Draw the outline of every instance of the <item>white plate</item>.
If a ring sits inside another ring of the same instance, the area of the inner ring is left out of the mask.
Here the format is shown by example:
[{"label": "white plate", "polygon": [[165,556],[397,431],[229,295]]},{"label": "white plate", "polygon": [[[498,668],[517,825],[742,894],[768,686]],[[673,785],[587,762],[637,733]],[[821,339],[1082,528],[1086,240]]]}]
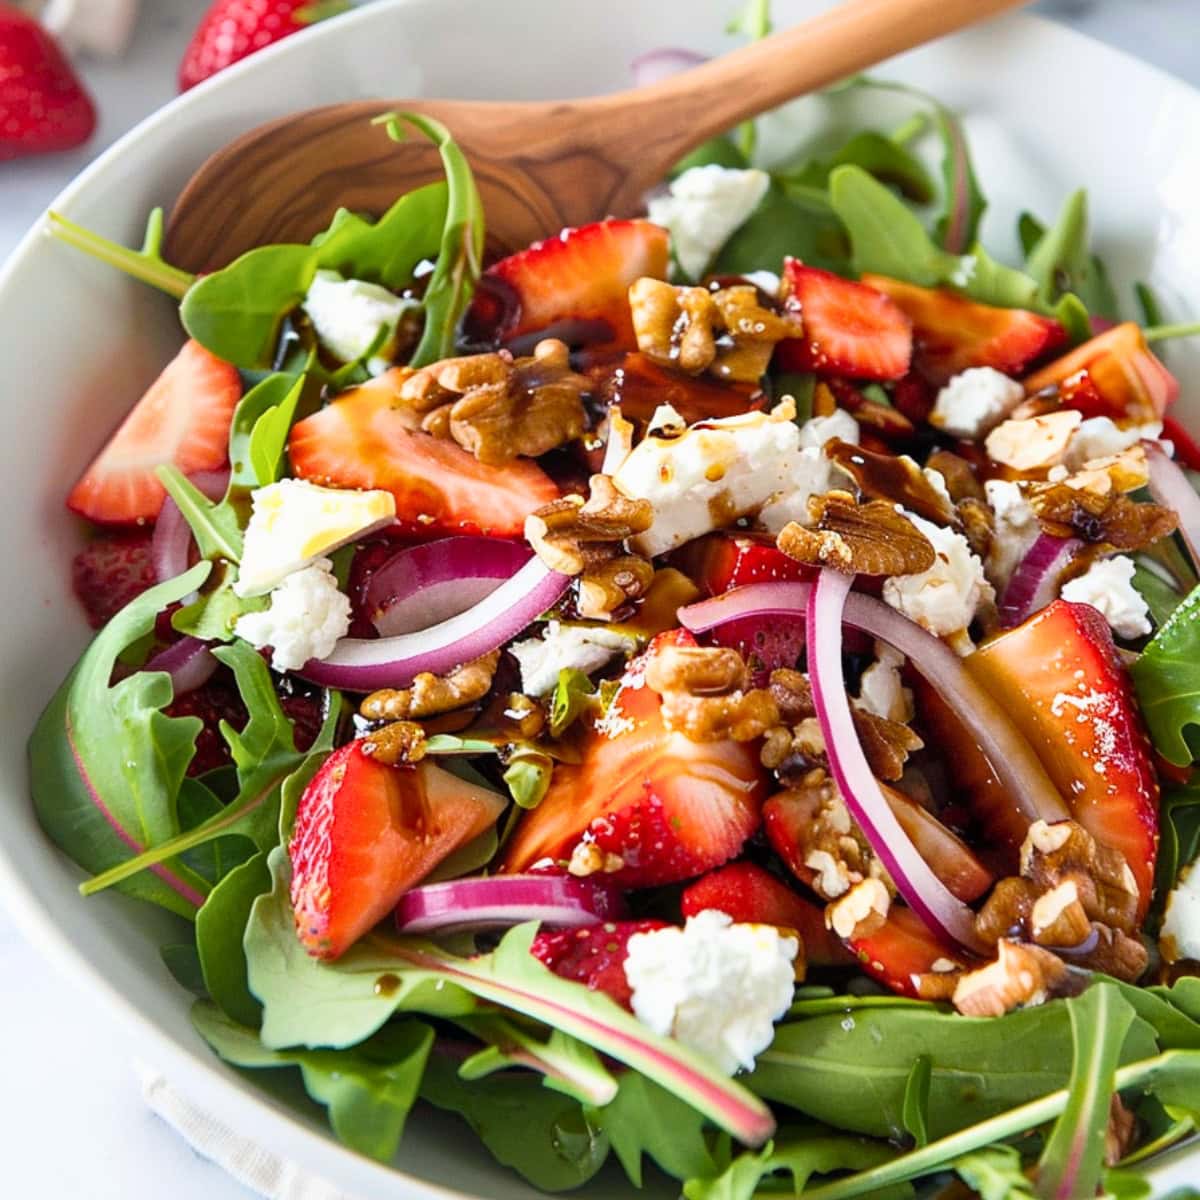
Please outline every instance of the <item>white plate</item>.
[{"label": "white plate", "polygon": [[[28,800],[24,740],[33,718],[83,647],[88,633],[68,589],[69,563],[80,533],[62,505],[65,492],[110,429],[157,371],[180,337],[170,301],[33,232],[0,272],[0,357],[7,422],[0,462],[7,498],[0,519],[0,562],[6,563],[6,610],[0,640],[0,726],[9,731],[0,749],[0,889],[29,937],[81,986],[145,1039],[145,1054],[231,1125],[362,1197],[479,1196],[507,1200],[536,1194],[492,1162],[457,1119],[419,1116],[411,1121],[395,1172],[339,1148],[314,1108],[296,1109],[286,1094],[267,1093],[217,1061],[193,1033],[186,1015],[190,1000],[162,968],[157,947],[180,936],[170,917],[111,893],[83,902],[76,892],[79,874],[41,835]],[[504,6],[468,0],[395,0],[376,4],[286,41],[165,108],[116,144],[59,197],[56,206],[78,221],[126,242],[137,241],[148,208],[169,201],[205,155],[264,119],[310,105],[363,96],[554,97],[625,87],[629,58],[656,45],[677,44],[719,53],[731,0],[606,0],[601,4],[539,0]],[[1049,218],[1070,190],[1086,182],[1092,193],[1098,244],[1122,287],[1146,278],[1159,290],[1174,318],[1200,312],[1200,140],[1200,94],[1144,64],[1052,24],[1016,16],[897,60],[884,74],[924,86],[966,113],[981,180],[992,202],[984,239],[1000,252],[1012,248],[1015,216],[1025,206]],[[1169,363],[1183,380],[1187,409],[1200,385],[1200,348],[1172,345]],[[626,1197],[633,1191],[614,1170],[586,1191],[590,1197]],[[826,5],[776,0],[776,19],[785,24]],[[789,117],[802,125],[825,120],[825,101],[813,101]],[[1199,1168],[1180,1165],[1161,1184],[1189,1182]]]}]

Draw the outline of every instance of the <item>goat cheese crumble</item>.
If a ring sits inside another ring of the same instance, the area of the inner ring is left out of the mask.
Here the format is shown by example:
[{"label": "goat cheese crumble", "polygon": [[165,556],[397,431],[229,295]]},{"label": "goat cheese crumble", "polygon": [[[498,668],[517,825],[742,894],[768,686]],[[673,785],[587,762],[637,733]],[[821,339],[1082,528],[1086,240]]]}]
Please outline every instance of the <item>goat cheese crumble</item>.
[{"label": "goat cheese crumble", "polygon": [[994,598],[993,588],[986,578],[981,561],[972,551],[964,536],[906,511],[905,515],[930,542],[935,552],[935,563],[925,571],[914,575],[889,577],[883,584],[883,600],[935,635],[946,638],[962,653],[968,653],[973,646],[966,631],[981,604]]},{"label": "goat cheese crumble", "polygon": [[272,665],[277,671],[298,670],[311,660],[328,657],[340,639],[346,636],[350,628],[351,606],[348,597],[339,591],[329,558],[319,558],[314,562],[290,574],[270,594],[270,605],[265,611],[242,615],[235,625],[235,633],[257,648],[271,647]]},{"label": "goat cheese crumble", "polygon": [[691,279],[700,279],[720,249],[758,206],[769,188],[769,176],[761,170],[726,168],[714,163],[688,169],[671,182],[667,194],[653,197],[648,202],[648,219],[669,229],[673,251],[681,269]]},{"label": "goat cheese crumble", "polygon": [[1182,959],[1200,960],[1200,870],[1195,862],[1182,873],[1177,884],[1168,896],[1160,933],[1160,945],[1165,959],[1171,964]]},{"label": "goat cheese crumble", "polygon": [[1023,472],[1047,468],[1062,463],[1069,443],[1082,421],[1082,415],[1074,410],[1062,410],[1035,417],[1017,420],[1006,420],[989,434],[985,443],[987,453],[994,461]]},{"label": "goat cheese crumble", "polygon": [[857,445],[860,440],[860,431],[858,423],[849,413],[841,409],[836,409],[827,416],[817,416],[806,421],[800,428],[799,443],[802,449],[814,448],[819,449],[834,438]]},{"label": "goat cheese crumble", "polygon": [[994,533],[987,560],[987,575],[996,588],[1004,588],[1017,567],[1039,535],[1040,527],[1035,514],[1017,483],[1004,480],[988,480],[984,485],[987,501],[994,514]]},{"label": "goat cheese crumble", "polygon": [[509,648],[520,666],[523,692],[531,696],[541,696],[552,692],[557,685],[560,669],[575,669],[589,675],[612,660],[617,654],[630,655],[636,648],[636,642],[628,636],[598,627],[567,626],[551,619],[547,624],[542,637],[526,639],[512,644]]},{"label": "goat cheese crumble", "polygon": [[1067,467],[1075,470],[1094,460],[1116,456],[1143,439],[1157,439],[1162,431],[1162,422],[1155,422],[1123,428],[1116,425],[1110,418],[1102,416],[1083,420],[1069,442],[1064,462]]},{"label": "goat cheese crumble", "polygon": [[1065,601],[1089,604],[1098,610],[1118,636],[1131,639],[1150,634],[1151,628],[1146,601],[1131,583],[1136,569],[1133,560],[1122,554],[1095,563],[1082,575],[1067,582],[1062,588],[1060,594]]},{"label": "goat cheese crumble", "polygon": [[357,279],[345,279],[336,271],[318,269],[301,304],[322,346],[344,363],[356,362],[374,348],[375,352],[367,364],[372,374],[378,374],[390,367],[389,353],[400,319],[413,302],[401,298],[382,286]]},{"label": "goat cheese crumble", "polygon": [[969,368],[954,377],[939,391],[929,422],[952,436],[977,440],[1008,416],[1024,398],[1024,389],[1020,383],[992,367]]},{"label": "goat cheese crumble", "polygon": [[875,661],[861,675],[859,695],[854,702],[857,707],[883,718],[906,724],[914,718],[914,708],[912,692],[903,686],[900,671],[906,661],[904,654],[878,639],[875,643]]},{"label": "goat cheese crumble", "polygon": [[243,597],[265,594],[284,580],[291,573],[302,569],[318,558],[395,521],[395,500],[391,492],[382,490],[358,491],[326,488],[298,479],[285,479],[255,490],[252,494],[252,514],[244,536],[243,551],[235,591]]},{"label": "goat cheese crumble", "polygon": [[656,1033],[671,1036],[710,1059],[724,1072],[753,1068],[756,1056],[768,1047],[773,1039],[775,1022],[784,1015],[792,1001],[795,981],[793,964],[800,948],[796,938],[783,936],[773,925],[735,924],[727,914],[711,908],[689,918],[684,929],[672,927],[636,934],[629,939],[624,970],[632,991],[633,1013]]}]

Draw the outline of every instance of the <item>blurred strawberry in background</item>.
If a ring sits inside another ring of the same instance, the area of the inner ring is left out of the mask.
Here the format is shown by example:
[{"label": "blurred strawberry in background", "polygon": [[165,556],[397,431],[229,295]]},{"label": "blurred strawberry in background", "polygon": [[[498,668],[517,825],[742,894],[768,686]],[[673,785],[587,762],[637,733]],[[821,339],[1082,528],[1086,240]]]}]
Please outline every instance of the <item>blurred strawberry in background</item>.
[{"label": "blurred strawberry in background", "polygon": [[0,162],[24,156],[70,149],[87,141],[94,131],[97,119],[93,102],[53,36],[34,19],[11,4],[0,2]]},{"label": "blurred strawberry in background", "polygon": [[349,0],[216,0],[205,14],[185,52],[179,71],[179,88],[185,91],[234,63],[318,21],[350,8]]}]

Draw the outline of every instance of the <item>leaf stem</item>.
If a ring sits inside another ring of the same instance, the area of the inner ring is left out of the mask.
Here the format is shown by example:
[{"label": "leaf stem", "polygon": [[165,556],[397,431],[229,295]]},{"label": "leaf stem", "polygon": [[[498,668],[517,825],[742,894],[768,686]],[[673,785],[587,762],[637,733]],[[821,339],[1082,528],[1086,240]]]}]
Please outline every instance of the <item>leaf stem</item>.
[{"label": "leaf stem", "polygon": [[136,251],[112,241],[83,227],[54,211],[47,213],[46,223],[49,233],[60,240],[119,270],[180,300],[195,281],[195,276],[163,261],[160,251],[163,219],[161,208],[155,208],[149,218],[145,243],[142,250]]},{"label": "leaf stem", "polygon": [[1173,339],[1200,335],[1200,322],[1195,323],[1187,323],[1167,324],[1151,326],[1143,329],[1143,336],[1148,343],[1154,343]]}]

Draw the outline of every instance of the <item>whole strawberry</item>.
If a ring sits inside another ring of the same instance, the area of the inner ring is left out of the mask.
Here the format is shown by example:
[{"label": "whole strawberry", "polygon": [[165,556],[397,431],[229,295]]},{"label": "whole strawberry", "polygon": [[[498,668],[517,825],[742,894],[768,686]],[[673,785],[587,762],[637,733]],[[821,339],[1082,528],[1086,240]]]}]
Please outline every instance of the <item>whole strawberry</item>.
[{"label": "whole strawberry", "polygon": [[179,88],[185,91],[245,57],[294,33],[319,20],[344,10],[349,4],[326,0],[215,0],[203,18],[185,52],[179,71]]},{"label": "whole strawberry", "polygon": [[52,36],[30,17],[9,4],[0,2],[0,162],[23,156],[71,149],[87,141],[96,127],[96,114],[91,100]]}]

